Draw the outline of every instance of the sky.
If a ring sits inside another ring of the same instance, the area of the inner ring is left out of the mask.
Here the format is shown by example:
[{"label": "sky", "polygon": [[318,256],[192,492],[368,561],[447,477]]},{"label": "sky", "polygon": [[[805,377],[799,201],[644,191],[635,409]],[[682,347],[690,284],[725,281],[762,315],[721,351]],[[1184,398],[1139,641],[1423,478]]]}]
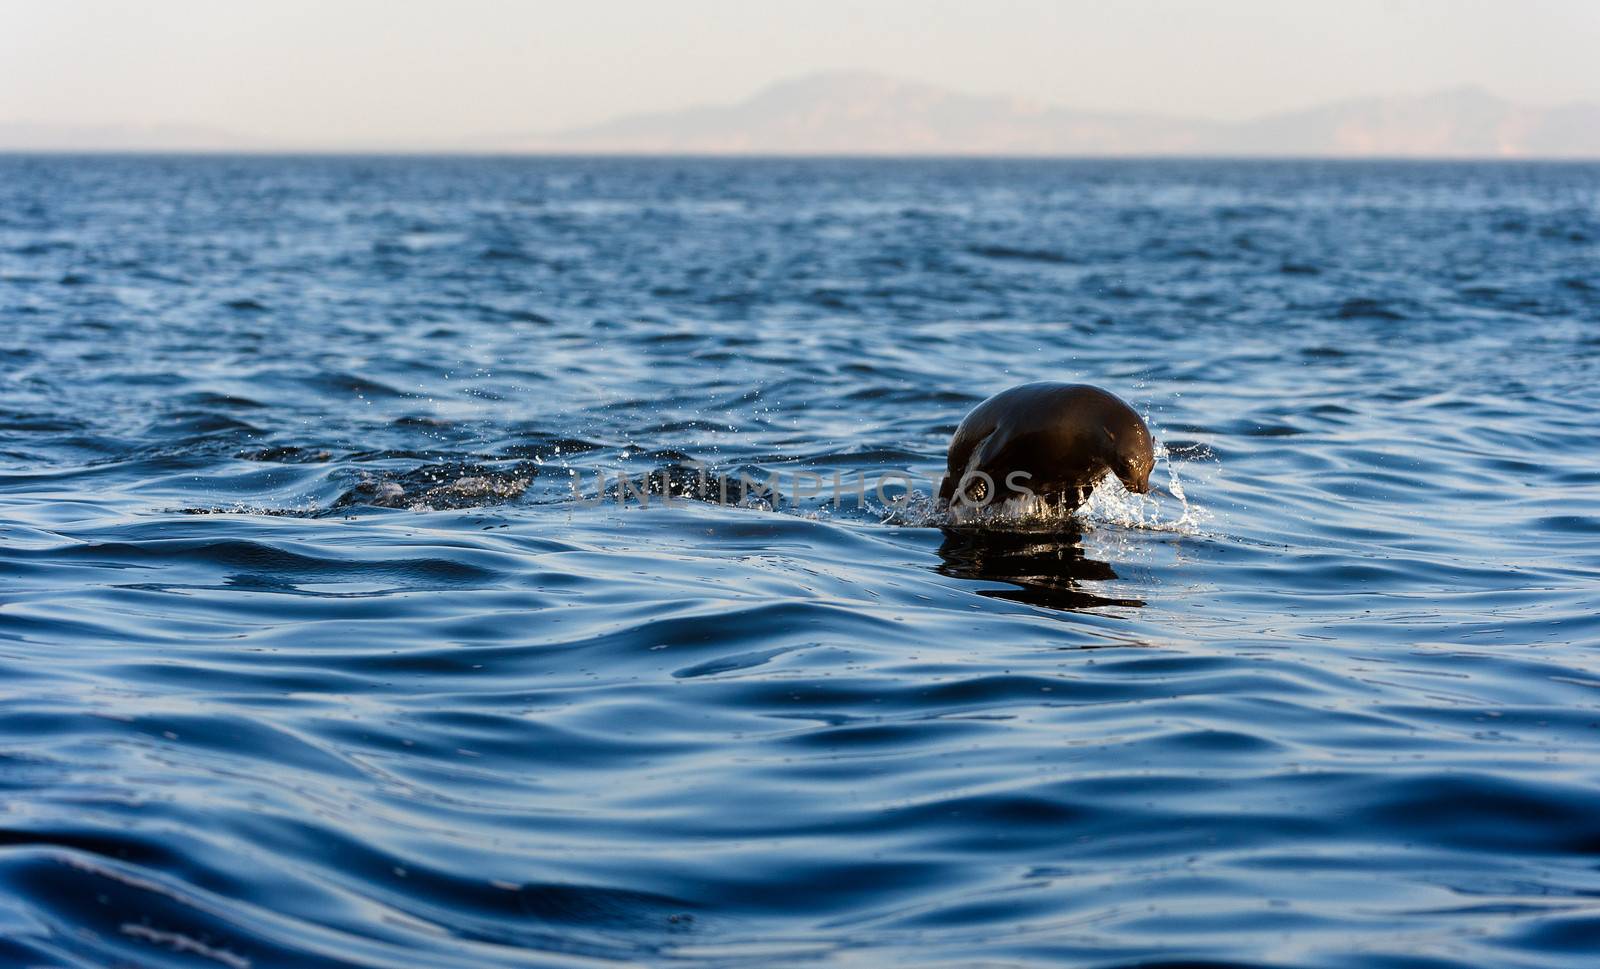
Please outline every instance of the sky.
[{"label": "sky", "polygon": [[865,69],[972,93],[1013,95],[1074,108],[1234,120],[1350,97],[1407,94],[1472,84],[1513,100],[1542,105],[1600,98],[1600,2],[1589,0],[1251,0],[1078,2],[1074,0],[811,0],[801,4],[770,0],[269,0],[0,0],[0,121],[82,125],[183,124],[211,126],[271,141],[309,147],[434,143],[452,139],[561,130],[631,113],[741,100],[770,82],[819,71]]}]

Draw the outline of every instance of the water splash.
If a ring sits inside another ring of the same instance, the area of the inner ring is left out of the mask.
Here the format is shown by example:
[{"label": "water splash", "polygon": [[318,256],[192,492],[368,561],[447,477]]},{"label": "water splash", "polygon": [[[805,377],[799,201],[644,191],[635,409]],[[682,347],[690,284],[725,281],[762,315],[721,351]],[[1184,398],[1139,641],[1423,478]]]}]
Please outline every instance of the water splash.
[{"label": "water splash", "polygon": [[1155,457],[1166,467],[1168,479],[1164,496],[1156,488],[1144,496],[1130,493],[1114,476],[1107,476],[1097,487],[1078,514],[1085,522],[1110,524],[1122,527],[1193,535],[1199,533],[1202,524],[1213,519],[1210,512],[1188,498],[1179,473],[1179,462],[1165,444],[1158,441],[1155,446]]}]

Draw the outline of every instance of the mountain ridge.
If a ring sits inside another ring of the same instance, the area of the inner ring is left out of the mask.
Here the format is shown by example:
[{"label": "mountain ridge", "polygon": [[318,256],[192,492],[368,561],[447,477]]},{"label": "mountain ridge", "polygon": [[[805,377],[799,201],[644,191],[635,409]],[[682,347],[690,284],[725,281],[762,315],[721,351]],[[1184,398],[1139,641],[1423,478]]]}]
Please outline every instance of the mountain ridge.
[{"label": "mountain ridge", "polygon": [[1211,121],[1172,116],[1089,111],[1001,95],[969,94],[867,72],[836,72],[779,81],[736,103],[630,115],[558,133],[516,136],[501,142],[508,150],[616,153],[1074,156],[1189,155],[1464,158],[1600,158],[1600,104],[1583,102],[1549,107],[1520,105],[1497,97],[1479,87],[1465,86],[1411,96],[1352,98],[1235,122]]}]

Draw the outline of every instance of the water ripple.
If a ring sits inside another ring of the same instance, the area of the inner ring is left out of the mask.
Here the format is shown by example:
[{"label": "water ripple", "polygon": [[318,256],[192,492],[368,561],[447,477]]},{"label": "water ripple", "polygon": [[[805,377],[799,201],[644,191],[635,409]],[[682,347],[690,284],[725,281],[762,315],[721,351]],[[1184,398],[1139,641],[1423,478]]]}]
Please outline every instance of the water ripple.
[{"label": "water ripple", "polygon": [[[1600,709],[1596,407],[1596,168],[1586,165],[16,157],[0,165],[0,690],[0,964],[73,966],[1005,965],[1325,967],[1580,965],[1600,924],[1594,804]],[[1078,518],[954,526],[928,499],[956,421],[988,393],[1030,379],[1091,380],[1133,400],[1164,446],[1149,497],[1103,486]],[[780,482],[772,495],[737,486],[729,503],[694,482],[696,470]]]}]

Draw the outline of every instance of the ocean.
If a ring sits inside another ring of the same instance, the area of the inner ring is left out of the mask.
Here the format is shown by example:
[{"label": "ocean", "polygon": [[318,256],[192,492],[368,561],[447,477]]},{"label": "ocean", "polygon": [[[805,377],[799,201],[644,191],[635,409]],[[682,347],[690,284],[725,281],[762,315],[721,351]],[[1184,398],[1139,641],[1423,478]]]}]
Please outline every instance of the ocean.
[{"label": "ocean", "polygon": [[[51,156],[0,156],[0,965],[96,967],[954,966],[1571,967],[1595,958],[1600,928],[1600,165],[1515,163]],[[1094,383],[1124,397],[1151,425],[1160,455],[1148,497],[1107,482],[1075,519],[951,528],[930,498],[954,426],[982,398],[1032,379]]]}]

